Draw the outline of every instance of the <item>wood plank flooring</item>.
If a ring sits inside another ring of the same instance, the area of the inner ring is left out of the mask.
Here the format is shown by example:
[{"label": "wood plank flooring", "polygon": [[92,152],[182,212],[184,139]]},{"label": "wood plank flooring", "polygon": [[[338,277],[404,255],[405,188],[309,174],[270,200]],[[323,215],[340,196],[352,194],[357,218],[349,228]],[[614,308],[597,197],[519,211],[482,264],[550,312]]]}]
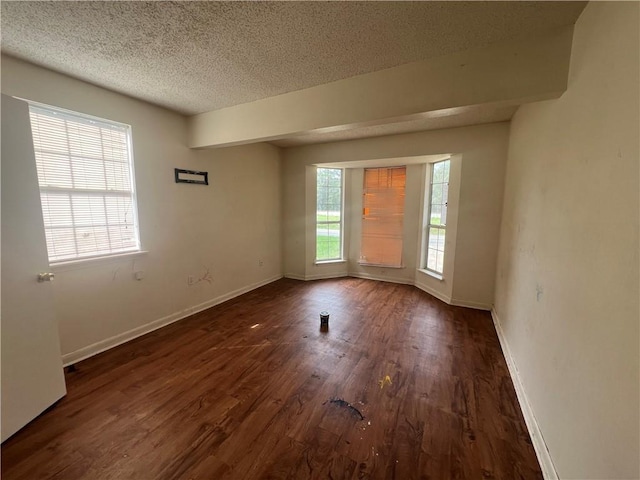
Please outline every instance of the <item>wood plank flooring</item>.
[{"label": "wood plank flooring", "polygon": [[[23,479],[239,479],[542,479],[541,474],[489,313],[447,305],[411,286],[348,278],[313,282],[281,280],[77,364],[75,372],[66,372],[68,396],[2,445],[2,479]],[[319,313],[324,309],[330,312],[329,331],[320,331]],[[363,414],[364,421],[352,408],[330,399],[343,399]]]}]

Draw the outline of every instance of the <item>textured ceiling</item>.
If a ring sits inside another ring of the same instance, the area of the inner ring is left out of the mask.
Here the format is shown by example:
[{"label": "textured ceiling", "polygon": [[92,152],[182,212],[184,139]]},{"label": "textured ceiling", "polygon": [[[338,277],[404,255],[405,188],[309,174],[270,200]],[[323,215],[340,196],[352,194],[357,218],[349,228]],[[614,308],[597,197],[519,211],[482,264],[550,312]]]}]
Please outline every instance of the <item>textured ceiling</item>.
[{"label": "textured ceiling", "polygon": [[[574,23],[584,7],[584,2],[125,2],[23,2],[1,1],[2,50],[6,53],[101,86],[187,114],[194,114],[264,98],[406,63],[482,46],[518,35]],[[384,133],[379,127],[368,127],[372,136]],[[410,132],[420,125],[406,125]],[[336,132],[334,140],[345,133]]]}]

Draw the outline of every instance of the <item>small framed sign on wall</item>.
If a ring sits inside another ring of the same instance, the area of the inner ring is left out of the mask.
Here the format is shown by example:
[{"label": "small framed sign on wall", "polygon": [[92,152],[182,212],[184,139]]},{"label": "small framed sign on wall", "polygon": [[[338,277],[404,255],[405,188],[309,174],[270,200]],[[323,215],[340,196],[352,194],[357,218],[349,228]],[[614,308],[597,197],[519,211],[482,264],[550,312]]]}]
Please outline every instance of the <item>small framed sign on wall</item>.
[{"label": "small framed sign on wall", "polygon": [[175,183],[184,183],[197,184],[208,185],[208,172],[201,171],[187,170],[183,169],[175,168]]}]

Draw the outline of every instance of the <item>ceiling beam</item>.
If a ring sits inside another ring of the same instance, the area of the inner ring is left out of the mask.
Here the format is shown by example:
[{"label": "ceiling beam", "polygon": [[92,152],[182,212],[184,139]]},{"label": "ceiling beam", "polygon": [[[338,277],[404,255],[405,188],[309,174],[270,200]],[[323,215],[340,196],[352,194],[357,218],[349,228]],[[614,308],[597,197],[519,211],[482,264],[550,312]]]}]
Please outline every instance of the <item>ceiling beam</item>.
[{"label": "ceiling beam", "polygon": [[461,114],[468,108],[486,105],[491,107],[514,105],[558,97],[566,91],[573,27],[562,27],[528,38],[494,44],[488,47],[411,63],[330,83],[192,116],[189,120],[189,147],[206,148],[227,146],[279,139],[312,132],[331,131],[417,119]]}]

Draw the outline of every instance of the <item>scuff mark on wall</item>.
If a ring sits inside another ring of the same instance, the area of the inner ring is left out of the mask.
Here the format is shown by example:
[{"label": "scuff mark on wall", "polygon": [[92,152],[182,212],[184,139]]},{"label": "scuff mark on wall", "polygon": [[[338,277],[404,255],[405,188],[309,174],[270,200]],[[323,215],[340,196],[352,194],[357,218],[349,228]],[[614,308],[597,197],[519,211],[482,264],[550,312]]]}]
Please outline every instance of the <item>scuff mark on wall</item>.
[{"label": "scuff mark on wall", "polygon": [[200,277],[195,280],[191,282],[188,281],[188,285],[191,286],[203,282],[207,282],[208,284],[212,284],[213,282],[213,278],[210,272],[210,268],[208,267],[203,266],[204,272]]}]

